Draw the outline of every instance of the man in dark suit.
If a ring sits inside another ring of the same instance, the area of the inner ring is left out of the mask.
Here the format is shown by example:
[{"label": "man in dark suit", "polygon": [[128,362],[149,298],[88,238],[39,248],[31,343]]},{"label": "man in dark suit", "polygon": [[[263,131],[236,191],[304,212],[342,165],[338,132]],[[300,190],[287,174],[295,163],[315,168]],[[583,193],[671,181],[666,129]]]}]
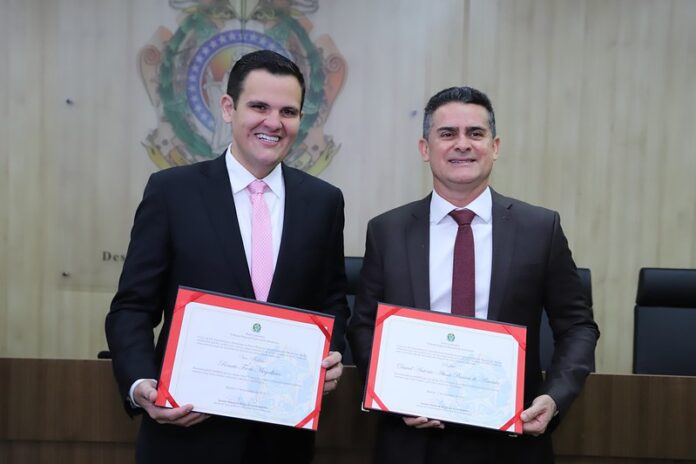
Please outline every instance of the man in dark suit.
[{"label": "man in dark suit", "polygon": [[[155,407],[156,383],[169,330],[178,286],[186,286],[333,314],[337,331],[343,331],[348,314],[343,257],[344,202],[340,189],[282,163],[298,133],[304,96],[304,78],[296,65],[280,55],[266,50],[245,55],[232,66],[227,91],[220,101],[223,118],[232,128],[233,139],[227,151],[219,158],[152,174],[135,216],[131,239],[118,288],[106,320],[106,332],[116,378],[130,413],[145,411],[135,449],[138,463],[172,462],[279,463],[308,463],[312,459],[314,434],[310,431],[195,413],[191,404],[170,409]],[[324,391],[334,390],[342,371],[341,340],[336,340],[328,357],[321,363],[327,370]],[[271,237],[267,251],[256,254],[254,193],[263,197],[265,225]],[[267,278],[255,278],[256,262],[271,266]],[[153,330],[165,316],[156,347],[153,343]],[[254,192],[252,185],[264,187]]]},{"label": "man in dark suit", "polygon": [[[425,109],[423,136],[418,145],[422,157],[432,168],[434,191],[427,197],[383,214],[369,221],[361,280],[348,333],[355,361],[364,378],[368,366],[378,302],[445,312],[457,312],[453,303],[453,284],[461,272],[456,268],[455,245],[460,227],[450,213],[463,209],[474,218],[470,223],[473,245],[471,280],[472,316],[527,326],[528,332],[526,349],[525,408],[521,415],[525,434],[516,437],[500,432],[449,424],[423,417],[381,416],[375,463],[417,464],[453,462],[481,463],[520,462],[537,463],[554,462],[549,433],[545,433],[555,415],[566,412],[594,365],[594,350],[599,332],[584,298],[580,281],[557,213],[500,195],[489,187],[490,174],[499,149],[500,139],[496,134],[493,108],[486,95],[469,87],[448,88],[432,96]],[[553,363],[543,380],[539,362],[539,323],[544,307],[548,314],[556,341]]]}]

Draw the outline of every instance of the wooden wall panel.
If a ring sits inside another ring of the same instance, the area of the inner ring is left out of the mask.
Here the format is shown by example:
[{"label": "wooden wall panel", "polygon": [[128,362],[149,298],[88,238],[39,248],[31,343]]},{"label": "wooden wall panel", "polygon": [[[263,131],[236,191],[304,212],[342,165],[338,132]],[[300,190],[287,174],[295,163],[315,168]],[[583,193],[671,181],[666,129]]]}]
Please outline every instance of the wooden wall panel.
[{"label": "wooden wall panel", "polygon": [[42,24],[39,18],[40,3],[35,1],[23,2],[4,2],[2,17],[7,15],[8,27],[1,32],[6,53],[2,60],[7,68],[0,86],[10,104],[3,125],[7,125],[7,137],[2,155],[6,160],[7,170],[3,171],[1,182],[7,193],[6,200],[7,216],[2,225],[3,233],[3,265],[7,291],[2,300],[5,325],[1,342],[4,346],[4,353],[23,351],[30,355],[36,354],[31,349],[34,340],[38,338],[42,292],[43,265],[47,249],[42,230],[44,210],[41,203],[46,187],[42,180],[41,156],[44,145],[42,137],[42,81],[41,65],[43,42]]},{"label": "wooden wall panel", "polygon": [[320,2],[320,8],[312,18],[316,28],[329,33],[348,63],[348,78],[334,106],[325,128],[343,146],[322,176],[342,189],[346,198],[346,225],[345,230],[346,254],[363,255],[367,221],[372,217],[398,205],[423,197],[431,187],[429,170],[421,160],[417,148],[422,126],[422,109],[433,90],[461,83],[466,30],[462,26],[466,3],[458,0],[438,1],[436,9],[429,2],[397,1]]},{"label": "wooden wall panel", "polygon": [[[306,16],[312,24],[311,39],[328,34],[348,63],[347,79],[324,128],[342,148],[321,176],[342,188],[346,198],[346,253],[362,255],[367,220],[389,208],[425,196],[431,187],[429,170],[416,151],[426,98],[442,87],[467,83],[488,92],[496,108],[502,152],[492,180],[497,191],[560,211],[577,264],[592,270],[596,317],[603,332],[597,355],[599,372],[630,372],[632,353],[632,309],[640,266],[696,267],[696,166],[694,121],[696,117],[696,3],[688,0],[443,0],[436,2],[393,0],[340,2],[320,0],[318,10]],[[90,358],[105,347],[103,321],[122,263],[101,260],[102,252],[125,253],[132,218],[148,176],[157,169],[140,145],[158,121],[137,69],[137,54],[161,26],[176,31],[178,14],[164,1],[0,0],[0,114],[4,115],[0,130],[0,356]]]},{"label": "wooden wall panel", "polygon": [[[669,28],[662,32],[668,35],[668,44],[664,51],[668,58],[665,63],[664,101],[660,101],[662,110],[652,113],[652,123],[666,122],[665,131],[661,137],[655,133],[657,141],[649,165],[659,167],[657,178],[646,176],[646,182],[656,184],[657,197],[661,200],[654,214],[658,227],[657,254],[660,260],[676,267],[696,267],[696,183],[694,177],[696,166],[696,134],[694,128],[694,118],[696,111],[696,86],[694,82],[694,72],[696,68],[696,38],[693,26],[696,22],[696,5],[692,2],[682,0],[674,2],[669,19]],[[655,126],[651,126],[650,133],[654,133]]]},{"label": "wooden wall panel", "polygon": [[[4,328],[8,326],[8,266],[9,246],[8,228],[10,208],[9,204],[10,192],[9,185],[6,181],[9,173],[9,124],[3,123],[0,127],[0,334],[2,338],[0,342],[0,352],[6,352],[7,343],[5,339],[6,332]],[[9,66],[0,66],[0,118],[4,122],[9,121],[10,115],[9,88],[10,77]],[[0,14],[0,57],[10,57],[10,45],[5,31],[9,30],[9,14]],[[9,0],[0,0],[0,11],[9,12]]]}]

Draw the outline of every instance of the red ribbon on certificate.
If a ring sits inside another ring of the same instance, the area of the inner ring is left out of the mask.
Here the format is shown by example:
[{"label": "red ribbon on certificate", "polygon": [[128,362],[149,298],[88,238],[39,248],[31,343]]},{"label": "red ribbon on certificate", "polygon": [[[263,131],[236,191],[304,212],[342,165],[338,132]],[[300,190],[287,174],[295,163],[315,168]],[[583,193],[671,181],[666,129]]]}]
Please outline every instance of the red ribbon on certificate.
[{"label": "red ribbon on certificate", "polygon": [[317,316],[309,315],[310,318],[324,334],[326,339],[330,341],[331,335],[327,328],[321,321]]},{"label": "red ribbon on certificate", "polygon": [[526,352],[526,332],[522,332],[517,328],[506,326],[502,326],[507,332],[510,335],[516,340],[521,350]]},{"label": "red ribbon on certificate", "polygon": [[[297,428],[302,428],[311,420],[318,416],[320,411],[316,409],[312,412],[301,421],[294,426]],[[312,428],[316,429],[316,426]]]},{"label": "red ribbon on certificate", "polygon": [[374,385],[371,386],[373,387],[368,388],[368,391],[366,395],[366,403],[370,404],[369,403],[370,401],[374,401],[379,406],[380,410],[387,411],[389,411],[389,409],[374,392]]},{"label": "red ribbon on certificate", "polygon": [[504,424],[500,427],[500,430],[506,431],[509,427],[513,425],[515,422],[520,421],[520,416],[522,412],[521,408],[520,411],[519,409],[515,414],[512,418],[511,418]]},{"label": "red ribbon on certificate", "polygon": [[165,398],[170,404],[173,407],[178,409],[179,405],[174,399],[171,395],[169,391],[163,388],[161,391]]},{"label": "red ribbon on certificate", "polygon": [[388,318],[393,315],[397,313],[402,309],[394,306],[392,309],[388,310],[385,314],[378,318],[377,319],[375,323],[375,330]]}]

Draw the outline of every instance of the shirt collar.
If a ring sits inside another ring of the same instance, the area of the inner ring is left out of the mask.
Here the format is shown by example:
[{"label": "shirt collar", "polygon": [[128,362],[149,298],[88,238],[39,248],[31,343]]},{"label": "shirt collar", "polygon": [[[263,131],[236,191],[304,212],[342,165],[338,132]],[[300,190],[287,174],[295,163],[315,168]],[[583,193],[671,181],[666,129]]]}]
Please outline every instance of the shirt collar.
[{"label": "shirt collar", "polygon": [[439,224],[448,217],[450,212],[455,209],[468,209],[474,212],[478,216],[474,220],[481,220],[486,223],[491,223],[492,217],[492,196],[490,192],[490,187],[486,187],[486,189],[475,199],[463,208],[459,208],[449,202],[442,197],[434,190],[432,192],[430,208],[430,223]]},{"label": "shirt collar", "polygon": [[[235,194],[247,188],[248,185],[256,179],[231,153],[231,144],[226,151],[225,158],[226,164],[232,188],[232,193]],[[272,193],[280,197],[280,192],[283,191],[284,185],[281,164],[280,162],[267,176],[262,179],[267,185]]]}]

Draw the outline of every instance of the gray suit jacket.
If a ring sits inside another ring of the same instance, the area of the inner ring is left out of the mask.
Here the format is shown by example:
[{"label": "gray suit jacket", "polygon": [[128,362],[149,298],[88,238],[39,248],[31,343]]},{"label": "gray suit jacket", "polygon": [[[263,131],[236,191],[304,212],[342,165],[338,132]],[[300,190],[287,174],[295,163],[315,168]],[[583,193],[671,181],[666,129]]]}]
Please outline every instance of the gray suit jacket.
[{"label": "gray suit jacket", "polygon": [[[599,333],[583,294],[581,284],[565,237],[562,231],[558,213],[503,196],[492,190],[492,265],[488,319],[526,326],[528,330],[526,356],[525,407],[539,394],[549,394],[555,401],[562,415],[580,391],[586,377],[594,369],[594,350]],[[429,286],[429,219],[430,201],[429,197],[392,210],[373,219],[368,225],[364,262],[355,307],[348,334],[355,361],[364,378],[368,367],[377,302],[427,309],[430,305]],[[539,323],[544,308],[548,314],[556,342],[552,364],[544,381],[541,374],[539,356]],[[412,457],[418,454],[409,443],[402,454],[403,462],[421,462]],[[407,437],[407,441],[418,440],[428,434],[423,433]],[[391,441],[384,437],[390,430],[381,430],[381,441]],[[393,427],[400,427],[397,421],[392,423]]]}]

